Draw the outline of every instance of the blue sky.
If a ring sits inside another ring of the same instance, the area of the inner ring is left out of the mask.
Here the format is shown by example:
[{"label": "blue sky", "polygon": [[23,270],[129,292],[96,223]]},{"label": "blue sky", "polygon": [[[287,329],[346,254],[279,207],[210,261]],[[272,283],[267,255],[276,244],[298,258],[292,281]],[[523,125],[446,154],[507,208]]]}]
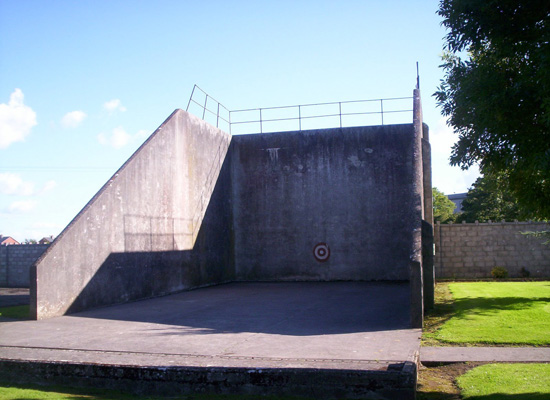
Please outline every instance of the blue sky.
[{"label": "blue sky", "polygon": [[446,193],[467,191],[478,175],[477,170],[465,171],[448,165],[450,147],[456,139],[441,116],[432,96],[443,76],[439,66],[445,32],[436,13],[439,4],[437,0],[401,1],[213,1],[65,0],[33,1],[0,0],[0,233],[21,240],[58,234],[145,139],[177,108],[185,108],[195,83],[230,109],[238,109],[353,100],[411,96],[416,82],[416,62],[419,61],[424,120],[430,127],[433,157],[433,183]]}]

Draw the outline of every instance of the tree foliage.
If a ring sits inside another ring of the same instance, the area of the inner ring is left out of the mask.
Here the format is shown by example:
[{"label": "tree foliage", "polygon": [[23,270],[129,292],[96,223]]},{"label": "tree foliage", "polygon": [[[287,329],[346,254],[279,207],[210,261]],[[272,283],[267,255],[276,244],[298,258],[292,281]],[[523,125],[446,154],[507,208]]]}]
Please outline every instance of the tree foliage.
[{"label": "tree foliage", "polygon": [[433,204],[433,210],[434,222],[446,223],[454,221],[454,214],[455,204],[444,194],[435,187],[432,188]]},{"label": "tree foliage", "polygon": [[510,221],[522,219],[529,217],[529,213],[522,211],[517,201],[514,196],[510,191],[507,184],[508,178],[504,173],[499,174],[488,174],[482,177],[478,178],[469,190],[467,195],[462,204],[462,211],[457,218],[457,222],[465,221],[471,223],[477,221],[481,222],[506,220]]},{"label": "tree foliage", "polygon": [[441,0],[438,14],[443,17],[443,25],[448,29],[443,68],[445,75],[435,95],[443,114],[449,117],[449,124],[458,135],[458,142],[452,147],[451,164],[467,168],[475,163],[479,163],[482,171],[487,174],[504,172],[508,180],[507,185],[522,206],[541,218],[550,218],[550,6],[548,2],[509,0]]}]

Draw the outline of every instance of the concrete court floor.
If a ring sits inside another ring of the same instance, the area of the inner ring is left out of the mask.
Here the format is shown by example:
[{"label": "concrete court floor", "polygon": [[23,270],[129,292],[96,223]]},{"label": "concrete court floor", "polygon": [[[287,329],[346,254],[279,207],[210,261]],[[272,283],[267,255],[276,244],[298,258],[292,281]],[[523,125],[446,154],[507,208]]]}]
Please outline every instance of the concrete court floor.
[{"label": "concrete court floor", "polygon": [[168,366],[280,368],[375,369],[385,370],[389,364],[415,360],[419,350],[421,329],[409,329],[409,283],[334,282],[282,283],[231,283],[189,291],[162,297],[113,306],[45,320],[6,322],[0,322],[0,359],[20,360],[61,361],[125,365]]}]

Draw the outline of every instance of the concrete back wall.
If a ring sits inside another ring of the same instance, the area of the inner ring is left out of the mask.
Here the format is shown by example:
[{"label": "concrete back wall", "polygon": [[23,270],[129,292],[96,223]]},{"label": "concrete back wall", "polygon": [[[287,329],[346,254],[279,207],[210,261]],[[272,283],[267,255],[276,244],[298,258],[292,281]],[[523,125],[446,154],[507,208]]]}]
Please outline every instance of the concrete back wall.
[{"label": "concrete back wall", "polygon": [[[412,210],[415,203],[413,156],[414,136],[412,124],[235,136],[231,147],[235,244],[235,261],[237,277],[243,280],[409,280],[411,256],[413,252],[412,232],[420,227],[414,224],[422,218]],[[331,254],[327,262],[316,261],[313,254],[314,245],[321,242],[328,244]]]},{"label": "concrete back wall", "polygon": [[28,288],[30,284],[29,277],[29,270],[36,261],[48,248],[49,244],[29,244],[27,245],[18,245],[0,246],[0,287],[23,287]]},{"label": "concrete back wall", "polygon": [[436,246],[435,265],[437,278],[492,278],[491,270],[498,266],[506,268],[510,277],[521,277],[521,267],[528,269],[531,277],[544,278],[550,277],[550,244],[543,244],[547,239],[533,237],[522,234],[522,232],[550,230],[550,224],[539,222],[525,222],[515,223],[448,224],[436,224],[434,237]]},{"label": "concrete back wall", "polygon": [[231,139],[228,134],[181,110],[176,110],[139,149],[85,207],[55,241],[36,265],[31,307],[37,318],[44,318],[104,305],[161,295],[193,287],[234,280],[234,273],[231,237],[230,180],[229,162],[225,158]]}]

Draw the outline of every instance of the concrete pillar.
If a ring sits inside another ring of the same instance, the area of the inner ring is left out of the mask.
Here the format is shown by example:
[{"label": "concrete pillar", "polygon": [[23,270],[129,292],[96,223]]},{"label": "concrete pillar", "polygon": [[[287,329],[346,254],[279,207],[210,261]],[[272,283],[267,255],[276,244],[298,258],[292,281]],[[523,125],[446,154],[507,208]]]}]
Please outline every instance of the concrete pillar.
[{"label": "concrete pillar", "polygon": [[427,125],[423,123],[422,152],[423,178],[423,186],[424,216],[422,234],[422,242],[423,256],[422,265],[424,286],[423,284],[424,294],[424,308],[429,309],[433,308],[434,304],[435,280],[434,259],[433,215],[432,180],[431,157],[431,147],[429,141],[429,129]]},{"label": "concrete pillar", "polygon": [[427,310],[434,308],[435,286],[434,257],[434,243],[433,226],[423,219],[422,224],[422,266],[423,288],[423,299],[424,309]]},{"label": "concrete pillar", "polygon": [[414,203],[411,211],[413,214],[412,223],[413,234],[411,262],[410,264],[411,316],[411,326],[415,328],[421,328],[423,324],[423,315],[424,311],[423,296],[422,253],[422,221],[424,217],[424,204],[423,199],[424,195],[423,180],[422,143],[423,130],[421,100],[419,89],[415,89],[413,93],[413,119],[414,143],[413,158],[414,180],[413,184],[414,196]]}]

